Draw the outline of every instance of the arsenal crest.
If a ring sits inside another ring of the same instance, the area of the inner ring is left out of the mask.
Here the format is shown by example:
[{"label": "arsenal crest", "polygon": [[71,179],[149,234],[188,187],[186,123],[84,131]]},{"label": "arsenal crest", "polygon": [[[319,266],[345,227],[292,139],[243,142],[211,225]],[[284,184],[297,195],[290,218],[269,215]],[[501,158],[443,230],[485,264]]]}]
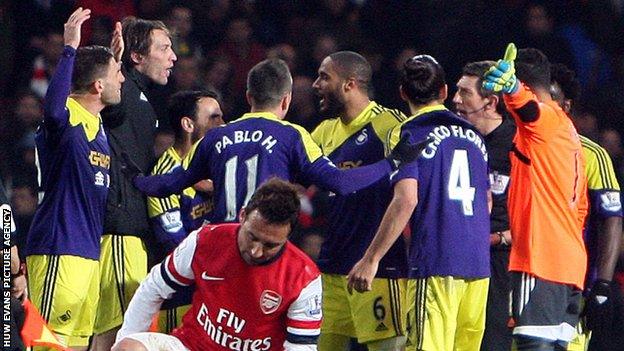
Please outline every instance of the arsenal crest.
[{"label": "arsenal crest", "polygon": [[276,311],[279,307],[282,301],[282,297],[277,293],[271,290],[264,290],[261,295],[260,300],[260,307],[264,314],[270,314]]}]

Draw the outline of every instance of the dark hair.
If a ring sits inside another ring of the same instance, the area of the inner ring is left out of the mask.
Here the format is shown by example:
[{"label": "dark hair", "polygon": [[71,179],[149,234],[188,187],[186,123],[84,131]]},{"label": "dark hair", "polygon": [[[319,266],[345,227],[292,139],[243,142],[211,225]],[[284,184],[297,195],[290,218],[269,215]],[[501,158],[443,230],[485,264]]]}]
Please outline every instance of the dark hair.
[{"label": "dark hair", "polygon": [[343,79],[353,78],[361,84],[360,87],[365,91],[369,90],[372,78],[372,69],[368,61],[361,55],[352,51],[340,51],[329,55],[329,57],[332,61],[337,72]]},{"label": "dark hair", "polygon": [[184,117],[188,117],[195,121],[197,117],[197,104],[201,98],[209,97],[219,101],[218,96],[215,92],[208,90],[203,90],[199,91],[181,91],[176,93],[170,97],[168,105],[168,114],[171,127],[176,137],[177,138],[183,135],[180,121]]},{"label": "dark hair", "polygon": [[105,76],[110,64],[110,60],[114,58],[112,51],[106,47],[93,45],[91,46],[81,47],[77,49],[72,76],[72,91],[78,93],[83,93],[87,92],[94,81]]},{"label": "dark hair", "polygon": [[476,77],[478,78],[476,83],[479,91],[479,94],[483,97],[489,97],[495,95],[499,97],[498,103],[496,107],[496,111],[503,116],[507,114],[507,111],[502,97],[502,93],[493,92],[493,91],[484,89],[482,85],[484,75],[492,66],[497,63],[493,61],[486,60],[484,61],[479,61],[467,63],[463,68],[462,75]]},{"label": "dark hair", "polygon": [[256,209],[269,224],[281,224],[290,223],[292,229],[296,225],[299,214],[300,206],[300,201],[295,187],[289,182],[273,177],[262,184],[255,192],[246,206],[245,210],[248,215],[250,213]]},{"label": "dark hair", "polygon": [[155,30],[164,30],[169,36],[170,34],[166,26],[162,21],[152,20],[146,20],[130,16],[124,18],[122,21],[122,29],[124,44],[124,51],[122,61],[126,64],[132,66],[136,64],[131,58],[131,53],[135,52],[142,55],[148,55],[150,47],[152,43],[151,33]]},{"label": "dark hair", "polygon": [[551,83],[557,83],[561,89],[564,95],[565,99],[569,99],[575,102],[579,97],[581,92],[581,88],[580,83],[577,77],[575,72],[569,69],[566,65],[562,64],[551,64]]},{"label": "dark hair", "polygon": [[440,98],[440,91],[446,83],[445,78],[445,73],[442,67],[432,56],[426,55],[417,55],[407,60],[404,65],[401,80],[401,88],[412,104],[420,105],[425,104]]},{"label": "dark hair", "polygon": [[272,107],[278,104],[284,95],[292,90],[292,77],[287,65],[282,59],[267,59],[257,64],[249,71],[247,79],[247,90],[249,94],[258,108],[263,108]]},{"label": "dark hair", "polygon": [[550,64],[547,57],[540,50],[533,48],[518,49],[517,56],[515,61],[516,75],[518,79],[527,85],[532,88],[540,88],[548,90],[551,82],[550,71]]}]

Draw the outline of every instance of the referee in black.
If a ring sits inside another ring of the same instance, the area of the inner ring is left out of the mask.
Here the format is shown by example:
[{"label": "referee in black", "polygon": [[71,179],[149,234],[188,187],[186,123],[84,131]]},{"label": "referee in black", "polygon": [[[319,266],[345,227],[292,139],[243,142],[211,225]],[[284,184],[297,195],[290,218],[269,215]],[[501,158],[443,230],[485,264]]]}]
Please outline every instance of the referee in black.
[{"label": "referee in black", "polygon": [[485,334],[482,341],[481,350],[495,351],[500,350],[507,351],[511,349],[512,340],[511,327],[507,325],[510,318],[510,294],[511,288],[508,270],[511,239],[507,206],[507,197],[511,167],[509,153],[512,149],[513,139],[516,131],[516,127],[510,118],[505,118],[506,112],[504,104],[500,95],[482,89],[482,78],[485,72],[495,63],[491,61],[482,61],[465,64],[462,75],[457,84],[457,91],[453,98],[456,108],[456,112],[470,122],[483,134],[489,157],[490,177],[493,206],[491,214],[491,232],[490,236],[491,250],[491,274],[487,305]]},{"label": "referee in black", "polygon": [[100,298],[95,321],[95,333],[90,350],[97,351],[110,350],[114,343],[116,334],[123,321],[123,314],[135,291],[148,272],[148,252],[153,241],[153,237],[148,218],[146,197],[132,185],[132,180],[123,171],[125,159],[129,159],[145,172],[149,171],[156,160],[154,153],[154,141],[158,123],[158,112],[155,108],[157,87],[166,85],[177,57],[173,51],[170,32],[163,22],[130,17],[126,17],[121,24],[116,24],[112,45],[113,52],[122,52],[122,71],[125,77],[122,87],[120,104],[104,109],[101,113],[111,152],[110,183],[101,245],[102,249],[100,258],[101,280]]}]

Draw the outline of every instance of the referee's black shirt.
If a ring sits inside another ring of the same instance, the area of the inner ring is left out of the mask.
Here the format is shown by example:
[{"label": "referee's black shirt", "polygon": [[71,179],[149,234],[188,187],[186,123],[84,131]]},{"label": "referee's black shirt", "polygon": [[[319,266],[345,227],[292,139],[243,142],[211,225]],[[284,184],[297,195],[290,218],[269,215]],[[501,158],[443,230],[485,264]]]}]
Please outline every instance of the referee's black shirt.
[{"label": "referee's black shirt", "polygon": [[104,226],[104,234],[132,235],[145,238],[151,231],[148,220],[146,197],[137,189],[133,186],[130,178],[120,171],[121,152],[126,152],[139,167],[145,172],[149,172],[155,160],[153,152],[157,121],[157,115],[148,98],[149,94],[148,89],[151,83],[150,79],[133,68],[128,69],[124,64],[123,71],[125,80],[122,85],[121,100],[120,104],[107,107],[101,113],[111,152],[110,184]]},{"label": "referee's black shirt", "polygon": [[508,118],[504,118],[502,124],[485,136],[485,141],[488,152],[489,161],[491,186],[493,201],[493,206],[491,216],[491,232],[504,231],[509,229],[509,220],[507,208],[507,195],[508,193],[511,165],[509,153],[512,149],[513,139],[516,131],[516,127],[512,120]]}]

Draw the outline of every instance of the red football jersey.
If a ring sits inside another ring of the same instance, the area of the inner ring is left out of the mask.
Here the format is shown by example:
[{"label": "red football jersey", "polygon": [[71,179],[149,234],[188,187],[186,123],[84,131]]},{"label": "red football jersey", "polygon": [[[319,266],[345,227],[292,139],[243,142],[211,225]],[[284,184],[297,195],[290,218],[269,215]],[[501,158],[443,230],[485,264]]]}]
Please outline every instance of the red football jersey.
[{"label": "red football jersey", "polygon": [[195,285],[191,309],[184,315],[182,325],[172,333],[190,350],[243,350],[247,351],[282,350],[285,342],[296,343],[314,342],[320,332],[321,314],[321,286],[320,273],[312,260],[292,244],[286,243],[280,254],[268,264],[254,266],[247,264],[242,258],[237,245],[237,234],[240,224],[234,223],[206,227],[190,235],[163,263],[159,273],[166,284],[175,290],[177,285]]}]

